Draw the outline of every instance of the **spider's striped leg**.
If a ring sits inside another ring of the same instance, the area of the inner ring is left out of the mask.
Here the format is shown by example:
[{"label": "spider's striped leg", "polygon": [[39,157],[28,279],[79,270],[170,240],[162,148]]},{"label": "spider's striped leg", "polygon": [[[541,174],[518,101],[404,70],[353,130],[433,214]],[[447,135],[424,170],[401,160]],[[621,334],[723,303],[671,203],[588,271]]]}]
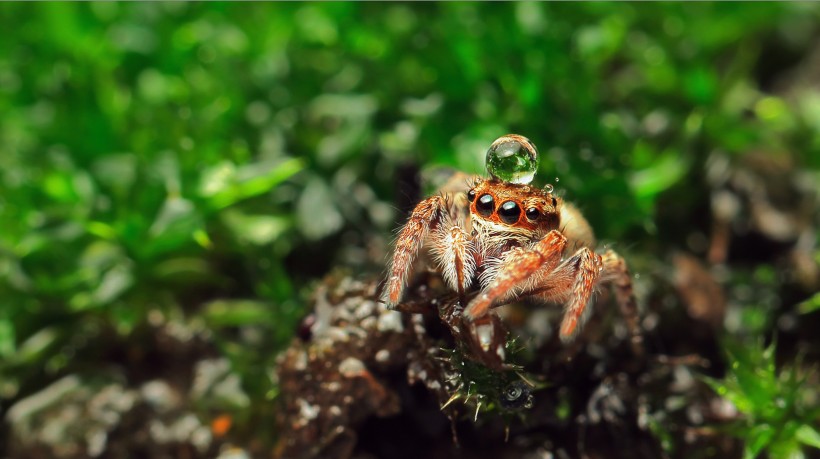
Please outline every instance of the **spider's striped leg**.
[{"label": "spider's striped leg", "polygon": [[551,287],[547,294],[551,296],[568,296],[568,301],[565,307],[564,315],[561,325],[559,335],[562,341],[567,342],[573,340],[588,317],[591,308],[587,307],[603,267],[602,257],[585,247],[578,250],[572,257],[567,260],[545,279],[545,283],[549,283]]},{"label": "spider's striped leg", "polygon": [[607,250],[603,256],[603,263],[604,269],[602,277],[603,281],[609,283],[613,286],[615,297],[621,312],[625,319],[630,335],[631,342],[633,350],[637,353],[642,353],[643,347],[641,329],[640,331],[638,308],[633,289],[631,277],[627,266],[623,258],[615,252],[611,250]]},{"label": "spider's striped leg", "polygon": [[495,276],[486,287],[483,292],[473,299],[464,311],[464,316],[468,321],[483,316],[492,307],[494,302],[509,296],[511,292],[532,282],[534,277],[540,272],[549,272],[560,262],[561,256],[567,242],[566,238],[557,230],[553,230],[529,249],[516,248],[511,250],[504,256],[502,264]]},{"label": "spider's striped leg", "polygon": [[387,281],[381,299],[390,308],[395,307],[400,301],[415,260],[430,230],[435,230],[447,214],[447,201],[442,195],[436,195],[420,202],[413,211],[408,221],[401,230],[397,239],[395,250],[389,264]]}]

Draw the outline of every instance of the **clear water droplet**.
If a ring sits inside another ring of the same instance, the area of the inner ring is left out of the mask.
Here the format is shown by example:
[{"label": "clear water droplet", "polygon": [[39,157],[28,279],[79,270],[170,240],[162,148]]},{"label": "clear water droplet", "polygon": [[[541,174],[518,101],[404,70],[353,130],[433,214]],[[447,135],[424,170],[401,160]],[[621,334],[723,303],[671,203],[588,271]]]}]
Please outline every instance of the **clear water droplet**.
[{"label": "clear water droplet", "polygon": [[518,385],[511,385],[505,390],[504,396],[509,400],[515,400],[519,398],[523,393],[523,389]]},{"label": "clear water droplet", "polygon": [[544,186],[544,191],[546,191],[548,193],[552,193],[554,189],[553,185],[549,184],[548,184]]},{"label": "clear water droplet", "polygon": [[561,180],[557,177],[555,179],[556,184],[557,183]]},{"label": "clear water droplet", "polygon": [[517,184],[529,184],[533,179],[538,167],[538,154],[534,145],[523,136],[511,134],[502,137],[493,142],[486,155],[486,167],[489,174],[494,178],[504,181]]}]

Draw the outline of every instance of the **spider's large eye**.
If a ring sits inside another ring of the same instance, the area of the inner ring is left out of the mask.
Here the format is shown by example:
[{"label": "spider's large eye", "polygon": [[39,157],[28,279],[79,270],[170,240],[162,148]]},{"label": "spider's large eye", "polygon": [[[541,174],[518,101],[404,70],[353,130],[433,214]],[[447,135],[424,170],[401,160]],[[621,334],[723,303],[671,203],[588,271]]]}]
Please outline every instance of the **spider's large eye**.
[{"label": "spider's large eye", "polygon": [[494,209],[494,200],[492,195],[488,194],[483,194],[485,195],[480,196],[476,202],[476,208],[481,215],[486,216],[491,215]]},{"label": "spider's large eye", "polygon": [[533,221],[537,220],[539,216],[539,212],[537,208],[533,207],[531,207],[526,210],[526,216],[529,220]]},{"label": "spider's large eye", "polygon": [[521,213],[521,208],[516,202],[512,201],[505,201],[499,208],[498,213],[502,221],[506,223],[511,224],[517,222]]},{"label": "spider's large eye", "polygon": [[474,201],[476,197],[476,193],[475,190],[471,189],[467,194],[467,197],[470,202],[472,202]]}]

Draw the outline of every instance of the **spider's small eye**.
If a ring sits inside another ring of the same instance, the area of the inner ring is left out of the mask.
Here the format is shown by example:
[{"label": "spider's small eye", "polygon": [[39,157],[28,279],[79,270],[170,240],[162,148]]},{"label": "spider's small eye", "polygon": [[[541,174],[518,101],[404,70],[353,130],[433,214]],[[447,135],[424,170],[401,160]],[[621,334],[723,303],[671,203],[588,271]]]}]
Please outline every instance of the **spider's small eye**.
[{"label": "spider's small eye", "polygon": [[467,194],[467,197],[470,202],[474,201],[476,196],[476,194],[475,190],[471,189]]},{"label": "spider's small eye", "polygon": [[483,194],[485,195],[480,196],[476,202],[476,208],[481,215],[486,216],[491,215],[494,209],[494,199],[492,195],[488,194]]},{"label": "spider's small eye", "polygon": [[498,213],[502,221],[509,224],[512,224],[518,221],[521,213],[521,208],[516,202],[512,201],[505,201],[499,208]]},{"label": "spider's small eye", "polygon": [[552,200],[552,207],[556,207],[557,206],[557,202],[556,198],[553,197]]},{"label": "spider's small eye", "polygon": [[531,207],[526,210],[526,216],[529,220],[533,221],[538,219],[539,215],[539,213],[538,209],[534,207]]}]

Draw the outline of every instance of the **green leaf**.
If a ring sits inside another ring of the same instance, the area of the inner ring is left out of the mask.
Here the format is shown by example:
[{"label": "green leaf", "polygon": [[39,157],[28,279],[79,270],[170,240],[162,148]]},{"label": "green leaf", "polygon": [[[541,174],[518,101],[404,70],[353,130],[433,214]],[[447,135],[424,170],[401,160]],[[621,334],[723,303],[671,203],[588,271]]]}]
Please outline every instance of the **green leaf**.
[{"label": "green leaf", "polygon": [[177,280],[180,284],[191,283],[198,281],[203,281],[213,275],[211,267],[207,261],[201,258],[195,257],[174,257],[169,259],[158,262],[154,267],[154,277],[163,281],[163,283],[170,283]]},{"label": "green leaf", "polygon": [[204,314],[207,321],[214,326],[220,327],[229,326],[239,326],[265,323],[269,321],[273,312],[272,306],[268,303],[251,300],[217,300],[207,304],[204,309]]},{"label": "green leaf", "polygon": [[820,291],[808,299],[802,302],[798,306],[798,312],[801,314],[808,314],[820,310]]},{"label": "green leaf", "polygon": [[135,182],[136,178],[138,162],[134,154],[110,154],[97,159],[92,166],[93,173],[97,181],[110,188],[115,193],[121,196],[125,196],[132,188]]},{"label": "green leaf", "polygon": [[680,180],[687,173],[689,166],[689,162],[679,152],[671,151],[667,151],[654,159],[651,166],[639,171],[634,172],[631,177],[629,182],[636,196],[640,198],[650,198],[669,188]]},{"label": "green leaf", "polygon": [[177,196],[170,196],[165,201],[156,218],[148,231],[150,238],[145,245],[139,245],[136,249],[141,255],[148,257],[155,257],[162,254],[172,253],[193,245],[195,232],[202,230],[204,225],[203,216],[191,201]]},{"label": "green leaf", "polygon": [[247,215],[235,209],[231,209],[223,212],[222,219],[226,226],[230,229],[232,233],[240,239],[256,245],[265,245],[270,243],[282,235],[291,225],[291,220],[283,216],[265,215]]},{"label": "green leaf", "polygon": [[90,291],[82,291],[78,293],[71,299],[70,304],[72,310],[79,311],[107,305],[119,297],[134,285],[135,280],[131,268],[129,264],[124,263],[113,267],[103,274],[98,285]]},{"label": "green leaf", "polygon": [[744,459],[755,459],[758,453],[768,446],[775,434],[775,432],[769,424],[759,424],[755,426],[748,432],[744,450]]},{"label": "green leaf", "polygon": [[59,202],[67,204],[75,203],[78,199],[78,195],[75,189],[73,178],[70,174],[61,172],[52,172],[45,177],[42,184],[43,190],[53,199]]},{"label": "green leaf", "polygon": [[15,355],[15,360],[19,363],[26,364],[30,364],[41,361],[49,348],[56,343],[60,335],[57,328],[53,327],[46,327],[35,333],[23,341]]},{"label": "green leaf", "polygon": [[238,169],[232,177],[221,177],[221,182],[216,182],[212,177],[210,182],[202,184],[200,189],[212,194],[208,197],[212,208],[217,209],[225,208],[245,199],[263,194],[270,191],[282,182],[300,171],[304,168],[304,162],[298,159],[292,158],[268,164],[252,164]]},{"label": "green leaf", "polygon": [[684,78],[684,85],[687,94],[696,104],[707,105],[714,101],[718,87],[718,82],[714,70],[704,67],[698,67],[687,72]]},{"label": "green leaf", "polygon": [[804,424],[798,428],[795,434],[796,439],[800,442],[806,445],[816,448],[820,449],[820,432],[813,427],[807,424]]},{"label": "green leaf", "polygon": [[14,324],[10,320],[4,319],[0,319],[0,357],[7,359],[15,353],[16,348]]},{"label": "green leaf", "polygon": [[[768,406],[776,396],[780,394],[774,359],[775,341],[769,347],[763,348],[762,341],[752,345],[729,341],[725,341],[724,345],[730,362],[730,369],[726,380],[732,380],[736,382],[738,388],[748,399],[751,404],[751,409],[758,409]],[[742,411],[749,413],[744,408]]]},{"label": "green leaf", "polygon": [[736,378],[730,374],[723,380],[718,380],[703,376],[703,380],[721,397],[725,398],[735,406],[741,413],[749,413],[753,411],[754,404],[738,386]]},{"label": "green leaf", "polygon": [[163,233],[167,233],[170,227],[175,226],[186,226],[185,222],[196,219],[195,207],[191,201],[178,196],[170,196],[164,202],[162,207],[149,230],[149,234],[153,237],[162,237]]}]

